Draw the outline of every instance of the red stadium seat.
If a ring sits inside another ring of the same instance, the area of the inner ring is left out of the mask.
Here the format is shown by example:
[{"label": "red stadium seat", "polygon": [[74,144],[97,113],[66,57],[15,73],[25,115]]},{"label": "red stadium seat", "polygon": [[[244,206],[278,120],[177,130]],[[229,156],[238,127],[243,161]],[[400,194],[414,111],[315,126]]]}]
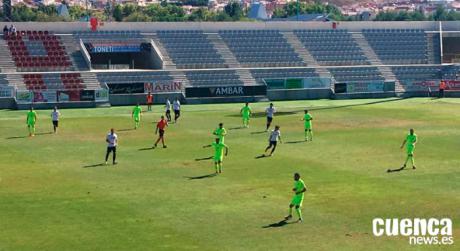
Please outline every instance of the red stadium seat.
[{"label": "red stadium seat", "polygon": [[[58,37],[52,34],[48,31],[39,31],[29,30],[27,31],[20,31],[15,34],[5,36],[9,49],[17,67],[23,70],[64,70],[71,65],[70,57],[66,54],[65,48],[60,41]],[[22,37],[32,40],[41,41],[47,53],[47,56],[30,56],[28,49]],[[25,69],[27,68],[35,68],[33,69]]]}]

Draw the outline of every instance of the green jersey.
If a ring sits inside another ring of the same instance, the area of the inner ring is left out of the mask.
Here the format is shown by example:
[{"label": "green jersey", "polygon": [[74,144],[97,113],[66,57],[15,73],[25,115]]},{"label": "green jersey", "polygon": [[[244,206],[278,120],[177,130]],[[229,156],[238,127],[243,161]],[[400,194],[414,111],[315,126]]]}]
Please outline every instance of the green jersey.
[{"label": "green jersey", "polygon": [[244,106],[241,111],[243,116],[245,117],[249,117],[251,113],[251,108],[248,106]]},{"label": "green jersey", "polygon": [[220,143],[224,143],[223,141],[225,136],[227,133],[226,129],[224,128],[217,128],[213,133],[220,139]]},{"label": "green jersey", "polygon": [[305,127],[309,128],[310,126],[311,128],[312,122],[313,117],[308,113],[307,113],[304,115]]},{"label": "green jersey", "polygon": [[417,140],[417,136],[416,134],[410,135],[412,134],[408,134],[406,138],[406,142],[407,146],[412,146]]},{"label": "green jersey", "polygon": [[35,111],[29,111],[27,114],[27,123],[30,124],[34,124],[36,121],[36,117],[37,115]]},{"label": "green jersey", "polygon": [[[302,191],[305,187],[304,181],[302,179],[298,179],[300,180],[294,182],[294,184],[295,192],[298,193]],[[299,193],[301,194],[296,194],[295,196],[303,197],[304,193]]]},{"label": "green jersey", "polygon": [[135,117],[139,117],[142,111],[142,108],[139,106],[135,106],[133,109],[133,116]]},{"label": "green jersey", "polygon": [[215,151],[215,156],[213,157],[218,158],[222,158],[223,154],[223,149],[227,147],[226,145],[220,142],[221,143],[217,143],[213,142],[212,144],[212,148],[213,147]]}]

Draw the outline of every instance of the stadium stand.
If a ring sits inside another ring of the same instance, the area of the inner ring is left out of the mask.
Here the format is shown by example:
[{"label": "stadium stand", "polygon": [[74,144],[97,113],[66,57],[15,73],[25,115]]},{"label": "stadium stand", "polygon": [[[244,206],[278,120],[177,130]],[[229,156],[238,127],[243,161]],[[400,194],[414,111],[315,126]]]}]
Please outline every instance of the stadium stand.
[{"label": "stadium stand", "polygon": [[255,69],[251,70],[251,73],[256,80],[258,84],[264,84],[263,80],[266,79],[274,79],[297,78],[301,78],[318,77],[320,76],[316,73],[314,68],[287,68],[283,69]]},{"label": "stadium stand", "polygon": [[74,38],[78,40],[81,39],[85,43],[104,43],[108,45],[119,43],[124,44],[134,44],[138,43],[139,44],[147,40],[141,35],[140,31],[127,31],[121,30],[123,31],[100,31],[94,32],[82,31],[74,32],[73,34]]},{"label": "stadium stand", "polygon": [[210,70],[206,71],[189,71],[185,73],[189,81],[191,86],[228,86],[243,85],[244,83],[239,78],[235,70]]},{"label": "stadium stand", "polygon": [[396,77],[400,80],[440,80],[442,76],[442,71],[441,67],[437,66],[399,66],[395,67],[392,67],[392,70]]},{"label": "stadium stand", "polygon": [[428,51],[427,50],[428,56],[428,62],[432,64],[441,64],[441,53],[440,46],[441,48],[440,41],[440,36],[439,34],[431,33],[427,33],[428,43],[427,47]]},{"label": "stadium stand", "polygon": [[79,38],[83,40],[102,39],[109,39],[113,40],[122,39],[122,40],[129,39],[142,39],[143,37],[140,31],[134,30],[110,30],[106,31],[77,31],[73,32],[74,37]]},{"label": "stadium stand", "polygon": [[222,38],[236,57],[243,67],[281,67],[304,66],[306,65],[298,55],[297,55],[292,47],[278,30],[222,30],[218,32]]},{"label": "stadium stand", "polygon": [[358,45],[354,40],[347,30],[295,30],[294,32],[305,47],[309,50],[312,55],[320,65],[332,66],[339,65],[365,65],[370,64]]},{"label": "stadium stand", "polygon": [[[91,98],[89,90],[94,91],[94,96],[108,98],[104,93],[120,95],[134,83],[138,94],[142,92],[142,86],[147,89],[156,84],[181,84],[179,91],[186,95],[184,88],[194,89],[194,96],[204,90],[207,99],[214,93],[205,91],[217,86],[243,88],[248,98],[255,89],[260,97],[259,87],[268,87],[267,98],[277,100],[285,98],[317,98],[368,97],[361,94],[368,92],[373,95],[380,91],[385,93],[381,97],[413,92],[416,95],[427,95],[420,92],[433,87],[442,79],[456,81],[460,71],[456,64],[442,65],[441,34],[438,22],[408,23],[372,23],[372,27],[364,23],[343,23],[337,28],[330,28],[328,23],[294,23],[287,25],[275,22],[255,23],[207,24],[186,23],[165,25],[156,23],[144,24],[112,23],[98,31],[89,31],[78,23],[70,23],[64,27],[58,24],[47,24],[48,31],[40,31],[45,24],[18,24],[18,29],[22,31],[12,35],[4,35],[0,45],[0,92],[5,97],[13,98],[17,90],[23,92],[29,90],[38,95],[43,92],[43,99],[33,99],[33,103],[49,99],[55,100],[50,93],[56,90],[59,101],[61,92],[65,91],[72,101],[77,101],[79,95]],[[445,32],[450,39],[457,31],[456,26],[450,25]],[[106,90],[117,84],[122,84],[116,93]],[[321,96],[313,95],[324,82]],[[131,100],[128,94],[116,104]],[[26,94],[20,97],[23,103],[29,102]],[[80,40],[85,44],[82,48]],[[327,90],[330,86],[329,97]]]},{"label": "stadium stand", "polygon": [[381,74],[376,67],[351,67],[347,68],[328,68],[335,80],[339,82],[353,82],[374,81],[383,81],[384,77]]},{"label": "stadium stand", "polygon": [[43,74],[25,74],[23,75],[25,86],[26,84],[27,89],[35,91],[40,90],[73,90],[77,91],[82,90],[86,88],[81,77],[80,73],[63,73],[59,74],[53,73],[45,73]]},{"label": "stadium stand", "polygon": [[178,69],[189,69],[212,68],[226,68],[224,61],[202,31],[194,30],[190,30],[178,31],[171,30],[167,31],[158,31],[157,35],[160,41],[161,42]]},{"label": "stadium stand", "polygon": [[383,63],[388,64],[428,64],[428,56],[427,45],[428,41],[424,30],[418,29],[364,29],[362,32],[373,49]]},{"label": "stadium stand", "polygon": [[441,74],[442,74],[441,78],[444,79],[458,79],[459,75],[460,69],[459,67],[454,65],[455,66],[450,66],[440,67],[441,69]]},{"label": "stadium stand", "polygon": [[9,86],[9,83],[7,79],[6,80],[6,75],[0,75],[0,87],[5,87]]},{"label": "stadium stand", "polygon": [[18,71],[30,71],[28,72],[37,71],[64,71],[73,69],[70,60],[61,42],[59,37],[47,31],[21,31],[14,34],[5,35],[4,37],[8,44],[8,47],[15,62]]}]

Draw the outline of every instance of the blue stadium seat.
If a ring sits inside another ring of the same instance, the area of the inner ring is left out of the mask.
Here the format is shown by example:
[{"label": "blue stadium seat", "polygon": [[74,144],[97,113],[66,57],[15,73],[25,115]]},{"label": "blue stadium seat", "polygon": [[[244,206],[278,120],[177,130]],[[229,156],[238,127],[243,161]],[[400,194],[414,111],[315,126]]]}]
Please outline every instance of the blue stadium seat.
[{"label": "blue stadium seat", "polygon": [[295,30],[294,32],[302,43],[309,51],[315,59],[320,65],[330,66],[351,65],[366,65],[370,64],[359,46],[354,40],[352,36],[345,30]]}]

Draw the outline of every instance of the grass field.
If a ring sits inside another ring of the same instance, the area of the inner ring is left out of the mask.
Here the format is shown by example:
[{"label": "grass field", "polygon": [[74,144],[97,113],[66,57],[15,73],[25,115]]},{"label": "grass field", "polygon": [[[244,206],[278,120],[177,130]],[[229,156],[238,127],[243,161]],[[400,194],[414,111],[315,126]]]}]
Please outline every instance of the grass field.
[{"label": "grass field", "polygon": [[[241,123],[238,112],[243,104],[202,105],[184,106],[180,123],[170,125],[166,133],[168,148],[148,149],[154,141],[154,122],[158,119],[163,108],[155,105],[154,112],[145,113],[140,129],[134,132],[130,114],[132,107],[62,110],[61,128],[57,135],[51,134],[50,111],[38,110],[37,137],[27,138],[25,111],[0,111],[0,250],[285,250],[460,250],[460,99],[435,100],[423,98],[399,100],[390,99],[370,100],[276,102],[278,113],[273,123],[280,125],[284,142],[273,157],[256,159],[266,147],[268,134],[263,132],[265,121],[263,112],[268,103],[251,104],[256,114],[249,129],[237,129]],[[454,246],[410,246],[407,237],[373,237],[371,221],[377,218],[451,218],[454,224]],[[275,227],[263,227],[279,221],[286,215],[293,184],[293,172],[300,172],[308,188],[303,207],[304,222]],[[213,149],[201,147],[214,141],[211,132],[222,121],[229,132],[225,142],[230,148],[229,156],[224,160],[224,173],[216,177],[201,177],[214,172],[211,160],[194,160],[211,156]],[[387,174],[386,169],[400,167],[406,155],[399,147],[410,127],[414,127],[419,139],[416,149],[417,169]],[[101,166],[106,151],[105,136],[111,127],[117,128],[119,138],[118,165]],[[302,110],[309,107],[314,118],[314,142],[303,142]]]}]

